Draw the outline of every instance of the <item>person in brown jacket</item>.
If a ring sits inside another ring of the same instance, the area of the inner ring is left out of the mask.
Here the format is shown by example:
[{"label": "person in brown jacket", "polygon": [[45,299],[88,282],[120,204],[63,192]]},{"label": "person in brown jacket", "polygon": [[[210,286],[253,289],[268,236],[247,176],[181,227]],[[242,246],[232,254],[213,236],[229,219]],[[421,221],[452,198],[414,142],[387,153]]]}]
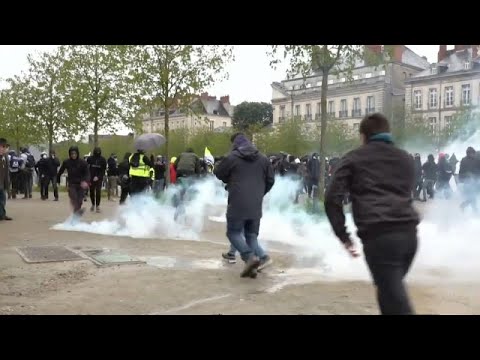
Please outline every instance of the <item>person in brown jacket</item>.
[{"label": "person in brown jacket", "polygon": [[7,149],[8,147],[7,140],[3,138],[0,138],[0,221],[5,220],[13,220],[7,216],[5,208],[6,204],[6,192],[8,192],[9,186],[9,168],[7,154]]}]

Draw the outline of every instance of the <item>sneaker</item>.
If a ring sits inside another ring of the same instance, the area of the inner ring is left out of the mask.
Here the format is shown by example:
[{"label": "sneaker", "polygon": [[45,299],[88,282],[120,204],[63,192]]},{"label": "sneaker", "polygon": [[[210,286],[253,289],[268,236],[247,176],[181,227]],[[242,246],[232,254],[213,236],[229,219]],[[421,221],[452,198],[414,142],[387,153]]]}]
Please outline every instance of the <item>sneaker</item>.
[{"label": "sneaker", "polygon": [[255,279],[257,278],[258,274],[258,269],[253,269],[250,274],[250,278]]},{"label": "sneaker", "polygon": [[92,205],[90,209],[91,212],[94,212],[95,210],[95,206]]},{"label": "sneaker", "polygon": [[56,198],[52,201],[60,201],[58,200],[60,199]]},{"label": "sneaker", "polygon": [[5,215],[3,218],[0,218],[0,221],[10,221],[13,219],[10,217]]},{"label": "sneaker", "polygon": [[260,259],[260,264],[258,268],[258,272],[260,272],[264,269],[271,265],[273,262],[273,261],[269,255],[266,255]]},{"label": "sneaker", "polygon": [[245,277],[250,277],[252,276],[252,272],[255,271],[256,273],[256,270],[260,264],[260,260],[255,256],[251,256],[247,262],[246,261],[245,266],[243,270],[240,275],[242,278]]},{"label": "sneaker", "polygon": [[96,213],[101,213],[101,211],[99,207],[96,208]]},{"label": "sneaker", "polygon": [[227,252],[228,253],[222,253],[222,258],[228,261],[228,263],[233,264],[237,263],[236,262],[236,259],[235,255]]}]

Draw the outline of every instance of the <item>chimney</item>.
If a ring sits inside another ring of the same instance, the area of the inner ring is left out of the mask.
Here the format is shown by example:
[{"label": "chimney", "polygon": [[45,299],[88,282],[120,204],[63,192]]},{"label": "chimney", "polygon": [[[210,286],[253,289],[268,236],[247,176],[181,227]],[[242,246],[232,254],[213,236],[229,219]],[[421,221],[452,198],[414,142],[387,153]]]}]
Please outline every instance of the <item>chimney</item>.
[{"label": "chimney", "polygon": [[439,46],[438,57],[438,62],[440,62],[447,57],[447,45],[441,45]]},{"label": "chimney", "polygon": [[220,99],[221,103],[224,104],[228,104],[230,103],[229,99],[229,95],[225,95],[227,96],[222,96]]},{"label": "chimney", "polygon": [[403,45],[394,45],[393,50],[393,60],[398,62],[402,62],[403,52],[404,54],[405,46]]},{"label": "chimney", "polygon": [[200,97],[202,100],[208,100],[209,97],[208,92],[205,92],[201,94]]},{"label": "chimney", "polygon": [[374,53],[379,54],[381,54],[382,50],[382,45],[365,45],[365,48],[369,50]]}]

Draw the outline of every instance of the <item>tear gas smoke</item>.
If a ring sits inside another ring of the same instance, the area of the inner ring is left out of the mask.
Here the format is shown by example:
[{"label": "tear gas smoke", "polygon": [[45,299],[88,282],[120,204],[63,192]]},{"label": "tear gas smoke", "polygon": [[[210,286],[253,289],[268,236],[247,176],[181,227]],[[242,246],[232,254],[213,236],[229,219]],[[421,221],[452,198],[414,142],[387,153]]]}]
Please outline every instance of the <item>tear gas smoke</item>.
[{"label": "tear gas smoke", "polygon": [[[267,249],[274,249],[286,252],[294,256],[293,267],[298,270],[306,269],[312,272],[317,272],[323,279],[342,280],[370,280],[365,261],[350,258],[333,233],[326,217],[309,214],[303,206],[292,204],[299,184],[285,178],[277,178],[274,186],[264,201],[264,209],[259,238],[262,245]],[[170,187],[165,195],[165,201],[154,200],[149,194],[130,199],[125,206],[119,208],[113,219],[89,223],[81,221],[74,222],[70,219],[53,227],[58,230],[81,231],[106,235],[127,236],[135,238],[147,238],[199,240],[208,218],[215,221],[225,220],[225,212],[227,195],[221,183],[217,179],[209,178],[194,184],[191,198],[186,200],[185,213],[182,221],[174,221],[175,208],[171,205],[173,196],[178,193],[178,188]],[[462,192],[456,191],[450,200],[437,199],[428,202],[421,210],[423,220],[419,227],[419,250],[412,269],[411,279],[415,281],[476,281],[480,268],[480,243],[477,238],[480,231],[480,219],[469,211],[462,213],[459,206],[462,199]],[[480,130],[472,138],[472,143],[453,143],[445,150],[454,149],[458,157],[469,145],[480,144],[474,139],[480,140]],[[354,240],[361,248],[351,216],[347,215],[348,228]]]}]

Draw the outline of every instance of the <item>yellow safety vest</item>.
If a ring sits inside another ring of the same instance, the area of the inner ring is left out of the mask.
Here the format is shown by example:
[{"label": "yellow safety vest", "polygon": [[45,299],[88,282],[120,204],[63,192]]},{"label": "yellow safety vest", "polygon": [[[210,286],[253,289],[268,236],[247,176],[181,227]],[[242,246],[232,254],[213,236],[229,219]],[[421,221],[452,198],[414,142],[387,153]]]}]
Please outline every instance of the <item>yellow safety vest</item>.
[{"label": "yellow safety vest", "polygon": [[[130,166],[129,173],[130,176],[141,177],[149,178],[150,176],[150,166],[146,165],[143,160],[143,154],[140,154],[139,165],[138,167],[134,167]],[[133,156],[132,154],[129,158],[129,165],[131,162],[131,160]]]}]

